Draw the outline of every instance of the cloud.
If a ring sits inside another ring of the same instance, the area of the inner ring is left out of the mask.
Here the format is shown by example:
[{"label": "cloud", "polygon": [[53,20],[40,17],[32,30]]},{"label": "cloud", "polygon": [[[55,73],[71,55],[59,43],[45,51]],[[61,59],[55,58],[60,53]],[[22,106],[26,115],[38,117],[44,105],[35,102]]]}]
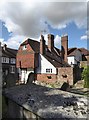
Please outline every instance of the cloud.
[{"label": "cloud", "polygon": [[55,47],[60,48],[61,46],[61,36],[57,35],[56,34],[54,41],[54,43]]},{"label": "cloud", "polygon": [[[57,29],[61,29],[66,28],[69,23],[74,22],[79,28],[83,28],[87,26],[86,24],[87,10],[87,3],[85,2],[48,2],[43,0],[43,2],[35,2],[35,0],[30,0],[30,3],[28,3],[28,1],[23,0],[23,2],[2,2],[0,5],[0,19],[5,22],[5,27],[7,27],[8,31],[9,32],[13,32],[14,37],[10,38],[8,41],[12,40],[14,44],[15,41],[13,40],[15,39],[17,43],[17,46],[19,42],[16,40],[15,36],[26,36],[32,38],[38,38],[40,35],[42,31],[46,31],[45,35],[46,34],[50,33],[49,25],[53,28]],[[10,43],[7,42],[9,46],[10,45],[11,47]],[[57,46],[57,43],[56,44]]]},{"label": "cloud", "polygon": [[83,35],[82,37],[81,35],[81,40],[87,40],[87,35]]},{"label": "cloud", "polygon": [[84,36],[83,34],[80,39],[83,40],[89,40],[89,30],[87,30]]},{"label": "cloud", "polygon": [[3,38],[0,38],[0,39],[1,44],[4,40]]},{"label": "cloud", "polygon": [[6,41],[4,39],[0,39],[2,43],[2,44],[6,44],[7,46],[11,48],[18,49],[20,45],[23,41],[27,39],[25,36],[21,36],[18,35],[14,36],[13,36]]}]

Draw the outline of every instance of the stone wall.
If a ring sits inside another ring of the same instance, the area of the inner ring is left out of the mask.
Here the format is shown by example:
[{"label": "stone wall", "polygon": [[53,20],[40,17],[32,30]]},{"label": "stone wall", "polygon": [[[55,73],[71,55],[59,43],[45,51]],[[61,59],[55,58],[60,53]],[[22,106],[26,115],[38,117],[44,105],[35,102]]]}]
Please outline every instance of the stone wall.
[{"label": "stone wall", "polygon": [[27,119],[25,120],[29,119],[33,119],[38,120],[36,119],[41,118],[39,117],[35,114],[31,112],[28,110],[27,110],[21,106],[12,101],[13,100],[8,99],[8,109],[7,113],[8,111],[7,115],[8,113],[8,118],[14,119],[18,118],[19,119]]},{"label": "stone wall", "polygon": [[62,68],[58,68],[58,74],[57,78],[59,82],[60,80],[61,84],[64,82],[69,82],[70,85],[73,85],[74,76],[73,75],[73,68],[71,67],[60,67]]},{"label": "stone wall", "polygon": [[[0,113],[2,113],[2,65],[1,61],[2,53],[1,46],[1,42],[0,44]],[[2,114],[0,114],[0,118],[2,118],[2,115],[1,117]]]},{"label": "stone wall", "polygon": [[87,66],[89,66],[89,61],[80,61],[80,66],[81,68]]}]

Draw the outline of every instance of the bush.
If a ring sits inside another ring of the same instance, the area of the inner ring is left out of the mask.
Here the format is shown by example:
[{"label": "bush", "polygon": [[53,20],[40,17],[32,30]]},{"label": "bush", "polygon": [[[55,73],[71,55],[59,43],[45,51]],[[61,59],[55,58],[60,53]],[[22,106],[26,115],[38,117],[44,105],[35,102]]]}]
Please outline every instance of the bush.
[{"label": "bush", "polygon": [[83,70],[82,74],[82,78],[84,81],[84,86],[85,88],[89,88],[89,66],[86,66]]}]

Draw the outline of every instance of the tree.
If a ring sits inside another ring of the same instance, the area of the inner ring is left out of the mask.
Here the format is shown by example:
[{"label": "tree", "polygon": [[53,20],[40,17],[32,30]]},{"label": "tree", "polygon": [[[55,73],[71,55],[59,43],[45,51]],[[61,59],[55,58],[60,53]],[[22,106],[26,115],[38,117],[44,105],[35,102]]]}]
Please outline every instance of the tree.
[{"label": "tree", "polygon": [[82,74],[82,79],[84,79],[84,86],[85,88],[89,88],[89,66],[85,66],[87,67],[84,67]]}]

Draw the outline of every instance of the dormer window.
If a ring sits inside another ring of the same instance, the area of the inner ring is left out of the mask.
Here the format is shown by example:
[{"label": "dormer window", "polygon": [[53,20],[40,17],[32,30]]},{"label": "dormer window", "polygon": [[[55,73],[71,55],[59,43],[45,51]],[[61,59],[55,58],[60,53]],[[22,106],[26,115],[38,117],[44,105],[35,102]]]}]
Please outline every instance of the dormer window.
[{"label": "dormer window", "polygon": [[22,48],[24,50],[28,49],[27,48],[25,44]]}]

